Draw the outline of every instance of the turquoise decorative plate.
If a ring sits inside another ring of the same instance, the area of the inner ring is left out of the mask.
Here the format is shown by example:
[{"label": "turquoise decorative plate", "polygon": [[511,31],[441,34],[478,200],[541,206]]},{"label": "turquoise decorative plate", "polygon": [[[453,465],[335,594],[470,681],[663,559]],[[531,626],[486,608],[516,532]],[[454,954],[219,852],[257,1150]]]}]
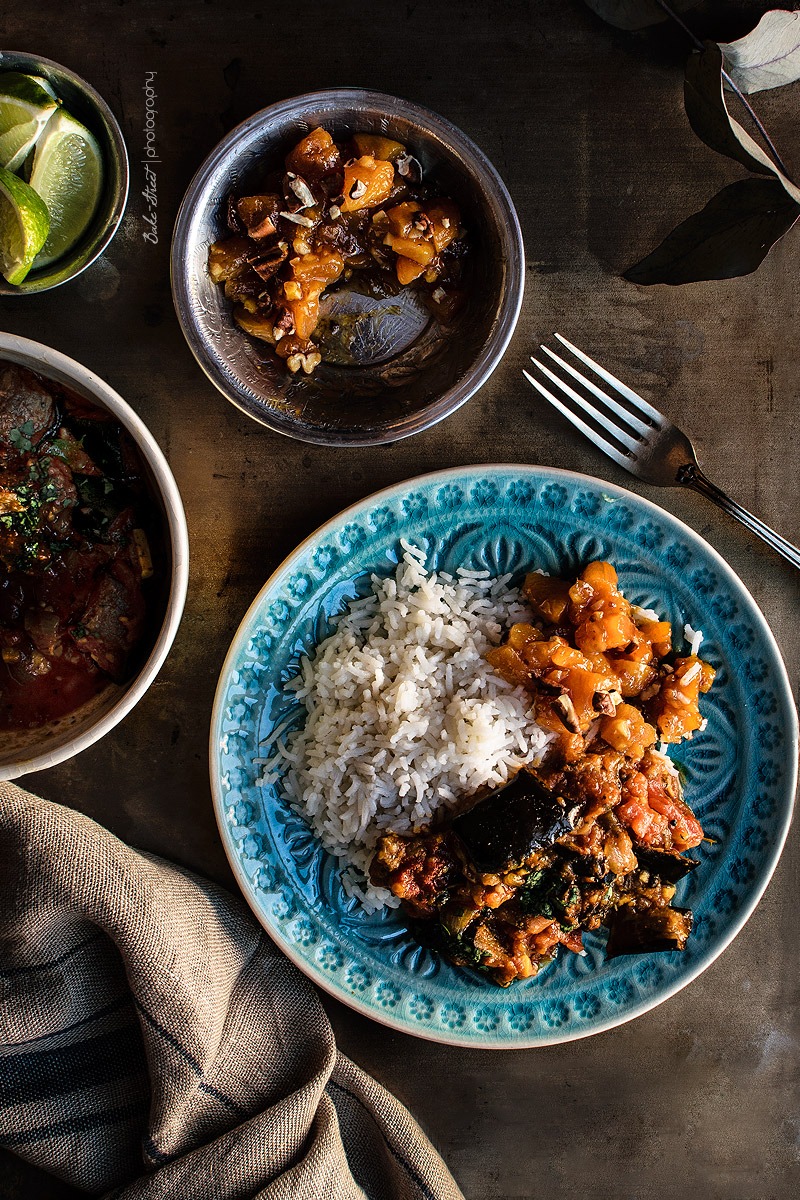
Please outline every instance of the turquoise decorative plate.
[{"label": "turquoise decorative plate", "polygon": [[[628,1021],[674,994],[704,970],[734,938],[753,911],[776,865],[790,822],[796,782],[797,719],[782,659],[767,624],[744,586],[719,555],[690,529],[651,503],[610,484],[561,470],[512,465],[460,468],[415,478],[361,501],[323,526],[294,552],[265,585],[239,627],[220,676],[211,729],[211,776],[221,837],[242,891],[262,924],[289,957],[327,992],[378,1021],[412,1034],[448,1043],[486,1048],[530,1047],[582,1037]],[[706,701],[707,728],[674,752],[686,773],[686,794],[706,830],[701,866],[679,885],[677,902],[695,910],[695,927],[685,952],[603,959],[604,936],[587,935],[585,958],[565,952],[536,978],[501,989],[476,974],[450,965],[409,938],[398,911],[368,916],[343,892],[336,865],[273,785],[260,786],[260,745],[280,721],[302,721],[306,712],[284,694],[284,684],[297,673],[299,659],[331,632],[330,617],[355,596],[369,592],[369,573],[390,574],[396,567],[401,538],[428,546],[433,566],[451,571],[463,566],[522,577],[532,567],[564,575],[599,557],[613,562],[628,598],[669,618],[678,637],[685,622],[706,634],[701,653],[718,669],[716,682]]]}]

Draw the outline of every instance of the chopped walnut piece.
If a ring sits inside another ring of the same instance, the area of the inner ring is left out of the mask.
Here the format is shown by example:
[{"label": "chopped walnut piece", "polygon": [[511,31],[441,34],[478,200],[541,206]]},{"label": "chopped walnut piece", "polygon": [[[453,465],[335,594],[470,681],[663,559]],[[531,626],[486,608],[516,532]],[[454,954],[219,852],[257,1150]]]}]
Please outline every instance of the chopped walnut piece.
[{"label": "chopped walnut piece", "polygon": [[280,338],[286,335],[292,335],[295,331],[295,323],[293,314],[289,308],[282,310],[279,317],[274,326],[274,334],[277,342]]},{"label": "chopped walnut piece", "polygon": [[312,207],[316,201],[313,193],[307,183],[301,176],[297,175],[292,172],[288,172],[286,178],[286,189],[289,191],[299,200],[301,207]]},{"label": "chopped walnut piece", "polygon": [[288,369],[295,375],[301,368],[306,375],[310,375],[321,361],[321,354],[315,350],[309,353],[299,353],[291,355],[286,361]]},{"label": "chopped walnut piece", "polygon": [[555,698],[552,702],[552,707],[557,713],[566,728],[572,733],[581,733],[580,724],[574,704],[569,695],[565,693]]},{"label": "chopped walnut piece", "polygon": [[411,155],[407,153],[398,157],[395,164],[398,173],[403,179],[410,183],[417,183],[421,182],[423,173],[421,165],[418,160]]},{"label": "chopped walnut piece", "polygon": [[313,229],[316,222],[312,219],[299,213],[291,213],[287,211],[282,211],[278,214],[283,218],[293,223],[304,227],[308,229]]},{"label": "chopped walnut piece", "polygon": [[264,252],[249,260],[249,264],[256,273],[265,281],[271,278],[280,268],[288,253],[287,244],[284,242],[275,244],[268,248]]}]

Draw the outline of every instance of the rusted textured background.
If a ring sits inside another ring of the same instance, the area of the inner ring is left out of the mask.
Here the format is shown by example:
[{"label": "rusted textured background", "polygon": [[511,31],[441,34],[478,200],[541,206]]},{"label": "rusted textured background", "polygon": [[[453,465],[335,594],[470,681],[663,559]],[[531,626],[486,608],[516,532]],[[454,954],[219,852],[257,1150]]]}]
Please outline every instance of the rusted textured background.
[{"label": "rusted textured background", "polygon": [[[628,486],[684,519],[726,557],[756,598],[782,647],[793,682],[798,668],[798,573],[697,495],[649,488],[626,476],[538,402],[519,374],[534,345],[558,328],[626,378],[694,435],[709,476],[791,539],[800,540],[798,454],[800,228],[788,233],[754,276],[725,282],[645,289],[624,282],[619,274],[743,170],[704,147],[690,131],[682,107],[682,67],[689,44],[672,25],[631,35],[607,27],[578,0],[286,3],[43,2],[5,9],[2,36],[8,49],[35,51],[71,67],[99,88],[122,122],[132,161],[131,196],[123,227],[107,253],[76,282],[38,297],[1,298],[0,327],[46,342],[96,370],[138,410],[165,449],[187,505],[192,555],[189,600],[173,653],[145,700],[108,738],[73,761],[22,781],[27,787],[89,813],[132,844],[167,855],[234,887],[215,829],[207,773],[207,731],[216,678],[232,633],[262,582],[297,542],[339,509],[383,486],[438,467],[490,461],[523,461],[576,469]],[[183,342],[170,302],[168,243],[178,204],[194,170],[229,127],[278,98],[334,84],[360,85],[406,96],[439,111],[467,132],[496,163],[518,206],[529,262],[523,315],[505,360],[482,392],[443,425],[388,448],[331,451],[281,439],[244,418],[207,383]],[[469,1199],[723,1197],[727,1200],[795,1197],[800,1189],[800,1100],[798,1096],[798,838],[795,830],[769,889],[750,923],[717,963],[681,994],[632,1024],[582,1042],[530,1052],[480,1052],[440,1047],[391,1032],[326,999],[342,1049],[402,1098],[442,1152]],[[143,241],[143,82],[153,70],[158,94],[158,246]],[[786,159],[800,174],[800,84],[756,97],[756,105]],[[769,3],[699,3],[689,18],[698,33],[727,41],[748,31]],[[7,1155],[0,1157],[0,1197],[59,1197],[74,1194]]]}]

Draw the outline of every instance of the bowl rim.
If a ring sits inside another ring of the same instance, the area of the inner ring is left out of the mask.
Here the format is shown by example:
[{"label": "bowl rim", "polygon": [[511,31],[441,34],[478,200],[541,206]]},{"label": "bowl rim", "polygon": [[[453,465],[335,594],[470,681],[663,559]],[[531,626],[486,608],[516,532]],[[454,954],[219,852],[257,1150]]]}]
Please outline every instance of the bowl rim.
[{"label": "bowl rim", "polygon": [[[453,123],[426,107],[400,97],[368,89],[345,87],[322,89],[286,98],[259,110],[230,130],[207,155],[194,175],[184,195],[175,220],[170,255],[171,287],[175,311],[187,344],[203,373],[224,397],[247,416],[272,431],[302,442],[333,447],[386,445],[429,428],[455,412],[482,387],[502,359],[516,326],[523,301],[525,278],[525,250],[520,222],[512,199],[503,179],[483,151]],[[492,331],[465,377],[424,408],[406,417],[391,430],[320,432],[311,429],[293,430],[271,417],[269,410],[257,414],[248,407],[235,383],[220,376],[215,362],[207,350],[207,343],[188,316],[193,307],[186,268],[190,225],[210,178],[232,148],[269,119],[294,113],[298,107],[316,108],[332,101],[343,107],[358,104],[380,108],[390,115],[393,111],[424,126],[454,150],[471,175],[490,179],[501,215],[500,232],[507,249],[505,258],[508,275],[499,303]]]},{"label": "bowl rim", "polygon": [[78,754],[102,738],[127,715],[150,687],[164,662],[175,638],[181,619],[187,593],[189,557],[188,528],[182,499],[170,467],[153,435],[138,415],[120,395],[91,370],[57,350],[18,335],[0,332],[0,356],[11,353],[31,361],[20,363],[47,377],[49,369],[61,372],[87,391],[114,414],[133,436],[139,449],[152,471],[164,503],[172,557],[172,569],[165,615],[154,645],[144,665],[112,707],[91,727],[64,745],[53,750],[43,750],[0,766],[0,780],[10,780],[25,774],[49,768]]},{"label": "bowl rim", "polygon": [[[119,122],[106,101],[94,87],[74,71],[53,60],[31,52],[0,48],[0,71],[20,69],[23,63],[29,63],[32,69],[42,66],[67,78],[98,111],[107,130],[113,149],[114,200],[103,230],[85,260],[63,276],[64,267],[59,268],[59,259],[44,271],[41,280],[37,280],[35,272],[17,285],[12,285],[0,276],[0,295],[31,295],[50,290],[78,277],[103,253],[117,232],[127,204],[130,182],[129,156]],[[106,169],[113,165],[105,162]]]}]

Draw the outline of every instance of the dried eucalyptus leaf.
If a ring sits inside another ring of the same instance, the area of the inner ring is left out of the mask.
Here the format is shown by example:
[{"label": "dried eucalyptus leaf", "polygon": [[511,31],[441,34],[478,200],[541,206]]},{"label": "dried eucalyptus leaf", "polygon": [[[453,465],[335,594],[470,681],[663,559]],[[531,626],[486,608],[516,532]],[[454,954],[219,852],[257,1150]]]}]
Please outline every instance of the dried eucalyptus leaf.
[{"label": "dried eucalyptus leaf", "polygon": [[765,14],[755,28],[746,36],[732,43],[719,45],[725,60],[726,69],[733,83],[745,94],[778,87],[797,81],[800,77],[800,11],[773,10]]},{"label": "dried eucalyptus leaf", "polygon": [[[668,15],[660,5],[653,0],[585,0],[585,2],[599,17],[618,28],[630,31],[637,30],[668,20]],[[683,12],[695,6],[698,0],[672,0],[670,6],[674,11]]]},{"label": "dried eucalyptus leaf", "polygon": [[755,270],[778,239],[786,233],[800,216],[800,203],[791,199],[778,179],[745,179],[727,186],[712,199],[702,211],[688,218],[672,231],[656,250],[625,273],[624,278],[639,284],[677,284],[742,276]]},{"label": "dried eucalyptus leaf", "polygon": [[685,107],[690,124],[697,135],[710,147],[738,161],[752,171],[761,174],[773,174],[793,199],[800,203],[800,190],[786,178],[756,142],[728,112],[722,89],[722,54],[717,43],[707,43],[704,51],[691,55],[687,63],[684,93]]}]

